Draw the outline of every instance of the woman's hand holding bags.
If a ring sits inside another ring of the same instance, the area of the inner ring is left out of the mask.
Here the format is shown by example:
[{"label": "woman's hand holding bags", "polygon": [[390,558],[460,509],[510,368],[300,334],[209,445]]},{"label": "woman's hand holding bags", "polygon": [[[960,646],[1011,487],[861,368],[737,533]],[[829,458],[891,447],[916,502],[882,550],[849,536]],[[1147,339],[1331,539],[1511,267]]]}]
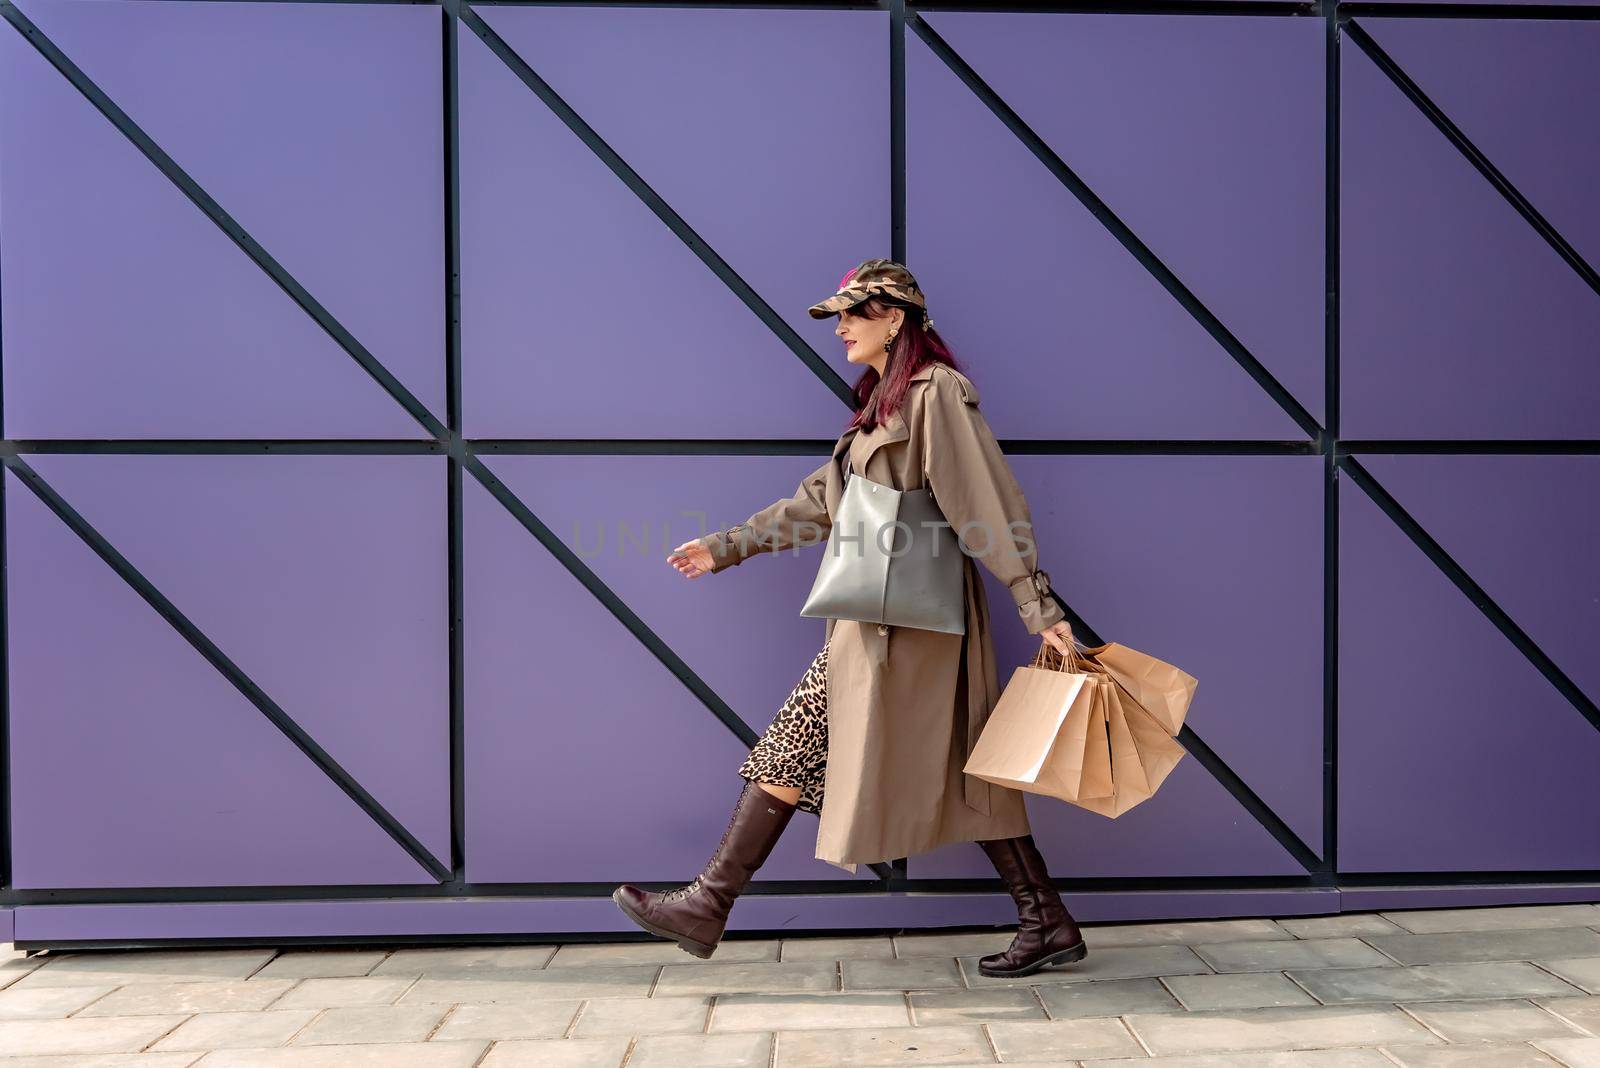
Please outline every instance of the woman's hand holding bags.
[{"label": "woman's hand holding bags", "polygon": [[1031,664],[1017,668],[986,723],[963,771],[997,784],[1057,798],[1114,818],[1151,796],[1187,751],[1176,741],[1198,681],[1174,666],[1115,642],[1063,654],[1044,641]]}]

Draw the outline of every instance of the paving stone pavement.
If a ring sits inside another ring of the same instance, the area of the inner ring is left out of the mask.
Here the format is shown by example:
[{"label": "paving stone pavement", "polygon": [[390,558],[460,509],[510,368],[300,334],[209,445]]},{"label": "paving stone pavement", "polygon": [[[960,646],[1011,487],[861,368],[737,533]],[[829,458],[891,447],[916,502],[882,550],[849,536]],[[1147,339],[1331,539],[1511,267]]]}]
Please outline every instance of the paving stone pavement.
[{"label": "paving stone pavement", "polygon": [[456,1068],[799,1068],[1014,1065],[1018,1068],[1600,1068],[1600,903],[1376,912],[1333,916],[1084,925],[1091,952],[1084,961],[1013,980],[981,977],[976,959],[1009,943],[1010,929],[769,940],[730,937],[704,962],[660,940],[579,944],[307,949],[243,948],[49,952],[27,956],[0,943],[0,1068],[71,1066],[75,1068]]}]

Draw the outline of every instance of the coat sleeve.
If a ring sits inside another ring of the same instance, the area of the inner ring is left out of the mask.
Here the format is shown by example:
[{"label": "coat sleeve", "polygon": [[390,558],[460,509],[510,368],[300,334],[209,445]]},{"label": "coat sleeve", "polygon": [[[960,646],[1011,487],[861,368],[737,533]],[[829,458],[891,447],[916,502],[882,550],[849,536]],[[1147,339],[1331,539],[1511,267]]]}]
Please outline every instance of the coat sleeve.
[{"label": "coat sleeve", "polygon": [[825,541],[831,528],[831,520],[827,512],[825,489],[828,470],[834,461],[831,457],[802,481],[794,495],[763,508],[743,522],[697,539],[709,548],[713,560],[712,573],[735,566],[754,554],[816,544]]},{"label": "coat sleeve", "polygon": [[924,475],[937,503],[966,550],[1009,588],[1028,633],[1037,634],[1065,617],[1065,611],[1049,593],[1049,575],[1039,569],[1030,510],[1021,489],[975,400],[970,400],[961,382],[954,376],[936,371],[929,382],[924,409]]}]

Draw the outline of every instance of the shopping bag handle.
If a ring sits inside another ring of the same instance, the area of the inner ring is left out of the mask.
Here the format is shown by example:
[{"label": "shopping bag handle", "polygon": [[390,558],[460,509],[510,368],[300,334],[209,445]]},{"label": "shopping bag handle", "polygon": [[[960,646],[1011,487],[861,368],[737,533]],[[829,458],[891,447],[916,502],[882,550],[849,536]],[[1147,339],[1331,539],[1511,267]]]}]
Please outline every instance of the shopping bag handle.
[{"label": "shopping bag handle", "polygon": [[1080,650],[1081,646],[1074,635],[1068,639],[1068,650],[1065,654],[1059,650],[1046,639],[1041,638],[1040,648],[1036,652],[1030,666],[1048,670],[1058,670],[1071,673],[1086,674],[1096,670],[1104,673],[1104,669],[1087,658]]}]

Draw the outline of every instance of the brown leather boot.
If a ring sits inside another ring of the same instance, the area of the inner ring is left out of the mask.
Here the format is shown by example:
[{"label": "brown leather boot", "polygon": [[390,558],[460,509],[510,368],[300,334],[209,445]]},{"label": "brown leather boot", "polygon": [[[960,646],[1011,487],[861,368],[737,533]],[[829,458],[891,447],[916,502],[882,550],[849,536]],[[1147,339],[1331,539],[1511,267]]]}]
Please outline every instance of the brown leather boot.
[{"label": "brown leather boot", "polygon": [[1087,954],[1087,946],[1079,928],[1054,888],[1043,859],[1030,835],[979,842],[1005,883],[1018,908],[1020,927],[1007,950],[979,958],[980,975],[992,977],[1015,977],[1029,975],[1048,965],[1069,963],[1083,959]]},{"label": "brown leather boot", "polygon": [[760,865],[764,863],[796,808],[747,779],[721,841],[702,873],[687,885],[661,893],[644,891],[631,884],[620,885],[611,896],[626,915],[646,931],[677,942],[680,947],[700,958],[710,958],[721,939],[731,907]]}]

